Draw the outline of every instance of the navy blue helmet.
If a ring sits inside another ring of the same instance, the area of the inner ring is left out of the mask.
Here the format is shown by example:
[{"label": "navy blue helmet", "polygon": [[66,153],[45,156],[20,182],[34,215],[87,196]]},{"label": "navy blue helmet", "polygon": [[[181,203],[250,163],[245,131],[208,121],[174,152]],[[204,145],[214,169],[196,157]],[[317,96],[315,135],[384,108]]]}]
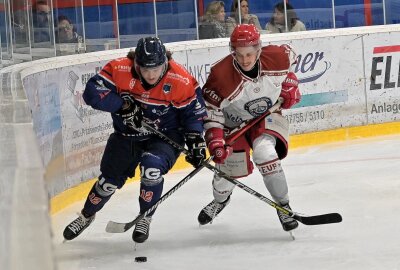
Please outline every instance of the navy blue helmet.
[{"label": "navy blue helmet", "polygon": [[162,42],[159,38],[155,37],[145,37],[147,38],[142,38],[138,41],[137,46],[135,50],[135,61],[140,67],[151,68],[159,66],[163,64],[167,61],[166,49]]}]

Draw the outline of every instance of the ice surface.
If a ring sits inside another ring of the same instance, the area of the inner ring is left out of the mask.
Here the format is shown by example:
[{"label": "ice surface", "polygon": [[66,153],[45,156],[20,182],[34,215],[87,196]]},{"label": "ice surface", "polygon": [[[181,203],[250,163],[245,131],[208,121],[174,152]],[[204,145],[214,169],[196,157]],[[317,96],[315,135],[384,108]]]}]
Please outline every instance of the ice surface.
[{"label": "ice surface", "polygon": [[[290,235],[282,230],[274,208],[238,188],[234,190],[231,202],[211,225],[198,227],[197,216],[202,207],[212,201],[211,182],[212,174],[206,168],[160,205],[153,219],[148,241],[138,245],[135,250],[131,237],[132,229],[122,234],[111,234],[104,232],[108,220],[130,221],[138,214],[138,182],[126,186],[117,192],[96,218],[93,224],[75,240],[62,244],[62,231],[81,209],[83,202],[77,203],[52,217],[55,251],[59,270],[92,269],[100,270],[105,269],[172,269],[176,270],[267,269],[277,270],[292,269],[300,270],[377,269],[400,269],[400,218],[399,214],[400,198],[400,136],[385,136],[291,150],[283,164],[290,188],[291,205],[294,211],[312,215],[338,211],[343,217],[343,223],[317,226],[300,225],[295,231],[296,240],[291,240]],[[251,176],[240,181],[271,198],[256,170]],[[186,170],[167,175],[164,188],[165,192],[190,171]],[[147,263],[137,263],[133,260],[138,256],[147,256]]]}]

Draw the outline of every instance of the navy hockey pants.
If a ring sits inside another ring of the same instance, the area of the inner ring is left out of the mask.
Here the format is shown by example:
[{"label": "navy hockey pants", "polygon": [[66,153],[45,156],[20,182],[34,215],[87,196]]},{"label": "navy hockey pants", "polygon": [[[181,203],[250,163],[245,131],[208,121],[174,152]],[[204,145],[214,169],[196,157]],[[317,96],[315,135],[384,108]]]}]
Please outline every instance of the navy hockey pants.
[{"label": "navy hockey pants", "polygon": [[[128,177],[134,177],[136,167],[140,164],[141,176],[141,185],[139,197],[140,211],[143,212],[150,207],[161,197],[163,184],[163,177],[172,167],[175,163],[180,153],[177,149],[155,136],[153,136],[146,140],[138,141],[133,137],[124,136],[117,133],[112,133],[109,138],[101,161],[100,169],[101,174],[89,193],[82,212],[86,216],[91,216],[100,210],[111,197],[114,193],[116,189],[120,189],[125,183]],[[178,143],[183,145],[184,141],[183,135],[177,132],[168,132],[167,135]]]}]

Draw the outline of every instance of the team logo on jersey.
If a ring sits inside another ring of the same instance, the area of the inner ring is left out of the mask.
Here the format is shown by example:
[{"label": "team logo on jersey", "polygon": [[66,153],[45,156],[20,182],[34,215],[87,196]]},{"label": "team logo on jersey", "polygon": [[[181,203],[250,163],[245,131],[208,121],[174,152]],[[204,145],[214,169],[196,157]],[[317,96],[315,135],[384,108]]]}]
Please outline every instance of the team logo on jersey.
[{"label": "team logo on jersey", "polygon": [[171,87],[173,87],[169,84],[164,84],[163,87],[164,88],[162,88],[164,93],[169,93],[171,91]]},{"label": "team logo on jersey", "polygon": [[272,102],[269,98],[265,97],[261,97],[263,98],[256,99],[246,103],[244,106],[244,109],[249,112],[252,116],[257,117],[261,115],[267,111],[271,106],[272,108]]},{"label": "team logo on jersey", "polygon": [[260,92],[261,88],[260,90],[260,87],[257,87],[252,90],[256,93]]}]

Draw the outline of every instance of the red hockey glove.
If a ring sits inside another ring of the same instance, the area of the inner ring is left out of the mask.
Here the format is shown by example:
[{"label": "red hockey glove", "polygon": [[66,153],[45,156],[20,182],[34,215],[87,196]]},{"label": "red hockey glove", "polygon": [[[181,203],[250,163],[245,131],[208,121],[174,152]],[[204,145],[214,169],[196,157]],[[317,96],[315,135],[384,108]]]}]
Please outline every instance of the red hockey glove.
[{"label": "red hockey glove", "polygon": [[214,162],[219,164],[224,163],[225,159],[232,153],[232,147],[225,145],[224,134],[223,129],[219,128],[211,128],[206,131],[205,137],[209,151],[211,156],[214,156],[213,160]]},{"label": "red hockey glove", "polygon": [[282,88],[280,96],[281,97],[285,100],[284,101],[282,105],[281,104],[282,109],[288,109],[299,102],[300,102],[301,98],[301,95],[298,86],[298,80],[296,76],[293,72],[290,72],[282,83]]}]

